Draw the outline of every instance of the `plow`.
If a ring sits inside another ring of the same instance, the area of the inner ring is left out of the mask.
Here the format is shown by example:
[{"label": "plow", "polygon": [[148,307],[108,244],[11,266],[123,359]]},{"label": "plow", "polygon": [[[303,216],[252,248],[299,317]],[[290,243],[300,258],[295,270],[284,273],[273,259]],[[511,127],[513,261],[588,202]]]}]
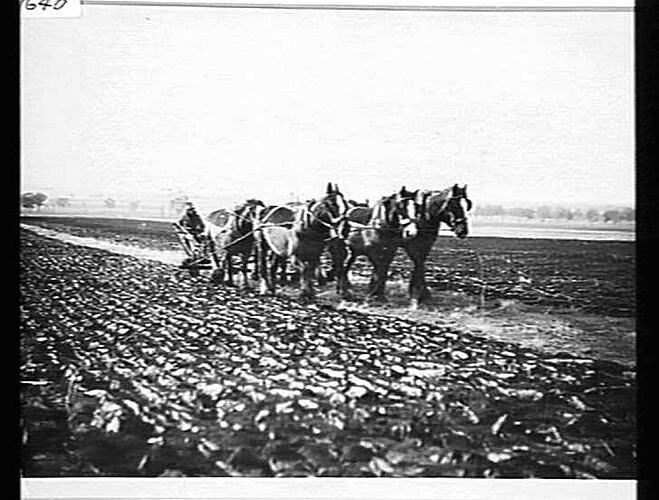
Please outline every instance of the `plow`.
[{"label": "plow", "polygon": [[212,261],[212,241],[202,236],[197,238],[187,229],[178,223],[173,223],[174,231],[179,241],[187,256],[182,262],[179,267],[181,269],[186,269],[194,276],[198,275],[200,270],[209,270],[213,268]]}]

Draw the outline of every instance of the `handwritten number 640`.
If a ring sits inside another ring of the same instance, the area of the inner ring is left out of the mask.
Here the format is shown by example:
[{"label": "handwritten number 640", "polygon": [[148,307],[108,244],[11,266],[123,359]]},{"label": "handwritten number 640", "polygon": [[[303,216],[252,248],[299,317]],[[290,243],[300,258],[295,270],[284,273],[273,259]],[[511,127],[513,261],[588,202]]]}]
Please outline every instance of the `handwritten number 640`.
[{"label": "handwritten number 640", "polygon": [[26,10],[35,10],[38,6],[42,6],[42,10],[45,10],[50,7],[55,10],[59,10],[65,6],[68,0],[57,0],[53,3],[51,3],[51,0],[39,0],[38,3],[33,0],[21,0],[21,3],[25,5]]}]

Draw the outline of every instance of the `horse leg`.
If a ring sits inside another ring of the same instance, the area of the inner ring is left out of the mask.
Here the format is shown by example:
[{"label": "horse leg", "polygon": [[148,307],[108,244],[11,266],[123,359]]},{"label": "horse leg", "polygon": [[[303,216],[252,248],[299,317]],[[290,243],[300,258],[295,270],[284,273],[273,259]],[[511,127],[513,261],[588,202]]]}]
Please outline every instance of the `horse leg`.
[{"label": "horse leg", "polygon": [[269,279],[273,292],[277,282],[277,272],[279,268],[279,264],[281,257],[273,252],[270,255],[268,259],[269,269]]},{"label": "horse leg", "polygon": [[341,265],[341,273],[337,280],[337,290],[341,295],[345,299],[350,298],[350,289],[351,285],[349,279],[349,272],[353,264],[357,257],[357,253],[352,249],[348,248],[346,252],[347,256],[343,261]]},{"label": "horse leg", "polygon": [[224,267],[224,259],[218,259],[213,253],[212,264],[212,269],[211,276],[210,280],[212,284],[222,284],[224,280],[224,274],[225,276]]},{"label": "horse leg", "polygon": [[429,253],[430,248],[406,248],[406,252],[413,262],[413,269],[409,285],[409,294],[411,302],[410,307],[413,309],[417,309],[420,303],[427,301],[430,297],[430,293],[425,280],[425,262]]},{"label": "horse leg", "polygon": [[345,272],[345,263],[351,248],[346,241],[342,239],[337,239],[330,242],[331,269],[329,279],[333,279],[337,280],[337,291],[339,288],[339,284],[343,279]]},{"label": "horse leg", "polygon": [[233,255],[227,253],[225,259],[224,263],[226,268],[227,279],[227,283],[226,281],[227,286],[234,286],[233,277]]},{"label": "horse leg", "polygon": [[368,258],[369,261],[373,267],[370,279],[369,278],[369,283],[367,287],[367,296],[369,296],[373,294],[375,289],[377,285],[377,272],[376,261],[369,257]]},{"label": "horse leg", "polygon": [[256,281],[258,280],[260,275],[259,272],[258,251],[256,247],[256,243],[255,241],[252,251],[250,255],[252,255],[253,259],[253,267],[252,278],[255,282]]},{"label": "horse leg", "polygon": [[318,265],[317,259],[311,260],[306,260],[298,259],[297,268],[298,266],[300,277],[300,300],[304,305],[312,301],[314,297],[313,281],[317,265]]},{"label": "horse leg", "polygon": [[278,261],[279,274],[279,280],[281,285],[283,286],[287,285],[289,281],[288,278],[287,274],[288,266],[288,259],[284,258],[283,258]]},{"label": "horse leg", "polygon": [[261,232],[255,233],[255,243],[256,259],[260,279],[259,288],[260,295],[265,295],[269,290],[272,291],[271,285],[268,281],[267,256],[267,250],[265,242]]},{"label": "horse leg", "polygon": [[224,272],[222,267],[223,265],[222,258],[217,255],[215,242],[210,238],[208,243],[209,249],[211,265],[211,273],[210,282],[213,284],[222,284],[224,277]]},{"label": "horse leg", "polygon": [[[290,263],[293,270],[290,277],[289,277],[287,272],[283,271],[284,279],[292,286],[301,283],[301,272],[300,270],[302,265],[300,261],[294,256],[292,256]],[[283,264],[284,268],[288,267],[289,262],[285,261]]]},{"label": "horse leg", "polygon": [[347,286],[345,283],[345,268],[344,264],[348,252],[345,244],[341,241],[335,241],[330,244],[331,269],[328,275],[328,281],[336,280],[335,290],[337,294],[344,295],[347,291]]},{"label": "horse leg", "polygon": [[379,254],[369,257],[374,267],[367,293],[369,297],[373,297],[380,301],[384,302],[386,301],[385,288],[389,268],[395,254],[396,247],[383,249]]},{"label": "horse leg", "polygon": [[250,253],[249,251],[240,253],[241,259],[241,264],[242,284],[242,288],[249,289],[250,287],[248,275],[248,261]]}]

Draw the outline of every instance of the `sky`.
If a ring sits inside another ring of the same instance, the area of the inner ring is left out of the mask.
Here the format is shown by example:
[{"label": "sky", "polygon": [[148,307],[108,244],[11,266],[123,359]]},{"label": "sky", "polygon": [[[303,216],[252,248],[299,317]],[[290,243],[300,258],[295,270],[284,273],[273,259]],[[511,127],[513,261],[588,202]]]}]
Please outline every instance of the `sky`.
[{"label": "sky", "polygon": [[634,205],[634,119],[633,14],[629,12],[394,12],[285,10],[85,5],[78,19],[23,19],[21,26],[21,191],[41,190],[52,196],[110,196],[125,198],[165,197],[177,192],[225,203],[255,197],[270,203],[321,196],[328,181],[335,182],[349,199],[374,199],[400,188],[442,189],[455,183],[466,184],[474,202]]}]

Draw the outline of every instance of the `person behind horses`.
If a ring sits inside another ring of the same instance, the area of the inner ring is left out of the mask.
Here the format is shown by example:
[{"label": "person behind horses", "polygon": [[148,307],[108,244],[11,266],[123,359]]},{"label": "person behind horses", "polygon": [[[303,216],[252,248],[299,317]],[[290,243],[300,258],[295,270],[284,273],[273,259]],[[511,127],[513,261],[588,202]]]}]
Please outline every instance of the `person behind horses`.
[{"label": "person behind horses", "polygon": [[197,242],[201,243],[203,239],[203,235],[205,230],[205,225],[191,202],[187,202],[185,211],[178,223],[189,232]]}]

